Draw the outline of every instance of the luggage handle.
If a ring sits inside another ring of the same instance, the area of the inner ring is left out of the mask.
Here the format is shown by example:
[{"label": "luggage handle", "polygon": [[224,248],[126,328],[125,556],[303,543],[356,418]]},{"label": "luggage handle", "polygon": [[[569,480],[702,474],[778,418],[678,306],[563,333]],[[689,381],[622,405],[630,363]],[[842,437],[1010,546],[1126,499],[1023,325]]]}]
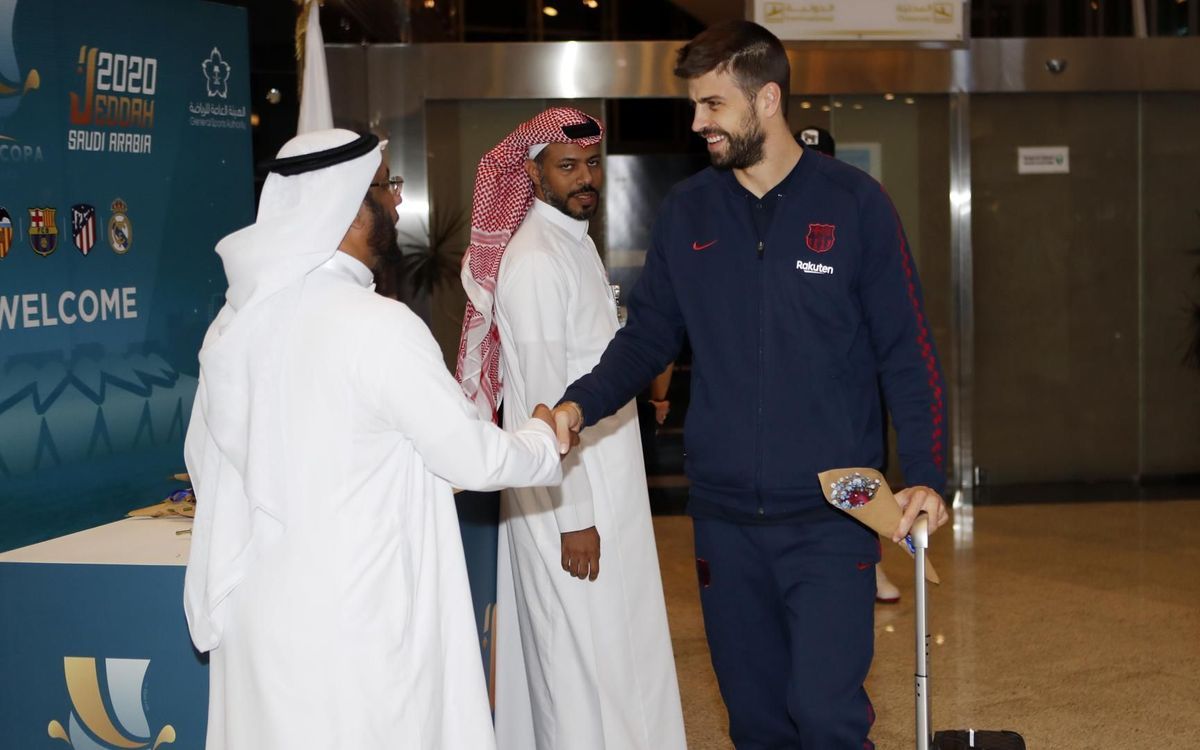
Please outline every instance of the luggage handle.
[{"label": "luggage handle", "polygon": [[928,514],[922,511],[913,522],[910,532],[915,551],[915,585],[916,655],[915,673],[916,721],[916,750],[929,750],[931,741],[930,707],[928,689],[928,667],[929,645],[926,617],[926,599],[925,558],[929,543]]}]

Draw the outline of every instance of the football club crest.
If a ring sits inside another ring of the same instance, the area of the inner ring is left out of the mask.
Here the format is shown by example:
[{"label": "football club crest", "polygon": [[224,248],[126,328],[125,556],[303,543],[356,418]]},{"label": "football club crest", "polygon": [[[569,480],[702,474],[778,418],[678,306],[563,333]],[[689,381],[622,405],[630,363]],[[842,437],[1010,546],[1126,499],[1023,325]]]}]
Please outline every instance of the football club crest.
[{"label": "football club crest", "polygon": [[806,244],[809,249],[819,254],[827,252],[833,247],[835,240],[835,225],[830,224],[810,223],[806,239]]},{"label": "football club crest", "polygon": [[109,243],[115,253],[123,255],[128,252],[132,243],[132,224],[127,214],[128,206],[122,199],[118,198],[110,205],[113,213],[108,224],[108,231]]},{"label": "football club crest", "polygon": [[73,241],[78,250],[86,257],[95,244],[96,232],[95,209],[92,205],[78,204],[71,207]]},{"label": "football club crest", "polygon": [[0,259],[5,258],[11,248],[13,236],[13,226],[10,214],[4,207],[0,207]]},{"label": "football club crest", "polygon": [[30,217],[29,239],[33,249],[36,253],[44,257],[53,253],[57,249],[58,229],[56,222],[57,209],[46,207],[28,209]]}]

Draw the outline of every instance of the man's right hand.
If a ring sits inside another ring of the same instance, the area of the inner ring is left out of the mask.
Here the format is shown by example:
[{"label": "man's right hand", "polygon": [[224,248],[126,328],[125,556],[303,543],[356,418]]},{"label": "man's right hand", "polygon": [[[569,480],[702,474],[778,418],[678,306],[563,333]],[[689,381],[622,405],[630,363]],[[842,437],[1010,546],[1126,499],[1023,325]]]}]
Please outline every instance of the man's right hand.
[{"label": "man's right hand", "polygon": [[576,447],[579,443],[579,436],[577,432],[573,432],[567,431],[568,441],[568,446],[567,450],[562,449],[561,440],[562,433],[557,430],[554,416],[550,408],[540,403],[535,406],[532,417],[540,420],[549,426],[551,430],[554,430],[559,437],[560,443],[559,447],[560,451],[560,458],[564,458],[570,449]]},{"label": "man's right hand", "polygon": [[538,419],[544,422],[553,430],[555,429],[555,423],[553,415],[549,407],[539,402],[535,407],[532,414],[532,418]]},{"label": "man's right hand", "polygon": [[564,401],[553,409],[553,416],[561,454],[565,455],[573,444],[578,444],[578,434],[583,426],[583,416],[581,408],[576,402]]},{"label": "man's right hand", "polygon": [[598,577],[599,571],[600,547],[600,538],[597,530],[594,526],[582,530],[561,533],[562,566],[564,570],[576,578],[594,581]]}]

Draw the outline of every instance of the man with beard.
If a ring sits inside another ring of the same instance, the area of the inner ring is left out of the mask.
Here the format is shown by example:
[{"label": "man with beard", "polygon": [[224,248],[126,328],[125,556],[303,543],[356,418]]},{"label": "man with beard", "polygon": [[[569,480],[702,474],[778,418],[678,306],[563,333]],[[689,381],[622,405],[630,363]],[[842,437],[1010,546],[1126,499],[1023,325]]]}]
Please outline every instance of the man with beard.
[{"label": "man with beard", "polygon": [[874,714],[864,687],[873,654],[874,565],[880,557],[877,536],[824,501],[817,472],[834,468],[883,464],[879,379],[898,434],[900,457],[909,487],[896,495],[905,513],[892,541],[902,540],[919,511],[929,512],[931,530],[946,522],[942,382],[913,261],[896,212],[878,183],[847,164],[802,151],[784,119],[790,74],[785,48],[768,30],[746,21],[714,25],[679,50],[675,73],[686,80],[695,113],[692,130],[705,139],[713,166],[674,187],[662,205],[642,275],[630,298],[628,322],[607,348],[597,367],[569,387],[556,411],[561,444],[576,430],[602,419],[640,390],[675,357],[685,331],[693,348],[692,389],[685,434],[698,578],[711,659],[729,712],[731,736],[738,749],[862,750],[873,746],[868,737]]},{"label": "man with beard", "polygon": [[493,748],[494,740],[451,485],[478,490],[559,481],[560,460],[546,407],[511,434],[480,418],[448,371],[428,328],[404,306],[371,292],[371,266],[394,247],[398,182],[388,177],[376,136],[327,129],[301,135],[284,144],[263,187],[256,223],[223,239],[217,247],[230,284],[225,303],[203,341],[197,395],[185,443],[185,460],[199,499],[185,581],[185,611],[194,644],[212,658],[206,747],[279,749],[348,747]]},{"label": "man with beard", "polygon": [[[562,487],[506,490],[502,500],[495,645],[497,746],[502,750],[684,750],[686,742],[651,519],[635,404],[629,400],[598,424],[564,462]],[[558,397],[569,382],[590,370],[619,327],[613,291],[587,227],[597,210],[603,182],[600,123],[577,109],[553,108],[523,124],[481,160],[475,188],[472,243],[462,278],[473,305],[465,323],[460,373],[486,416],[502,397],[506,427],[536,403]],[[493,310],[503,385],[485,393],[469,375],[484,369],[467,356],[473,310]],[[494,302],[482,293],[494,288]]]}]

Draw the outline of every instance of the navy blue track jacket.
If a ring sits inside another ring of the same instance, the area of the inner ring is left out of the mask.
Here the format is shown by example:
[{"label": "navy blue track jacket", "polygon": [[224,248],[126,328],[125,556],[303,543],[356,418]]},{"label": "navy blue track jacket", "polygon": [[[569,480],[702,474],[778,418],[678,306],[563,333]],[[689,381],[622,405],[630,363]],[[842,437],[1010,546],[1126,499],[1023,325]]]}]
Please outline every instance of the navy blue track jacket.
[{"label": "navy blue track jacket", "polygon": [[801,520],[824,508],[817,472],[848,466],[880,467],[884,461],[879,386],[880,382],[899,437],[899,454],[907,483],[944,491],[945,418],[942,375],[924,311],[919,280],[898,215],[881,186],[862,171],[808,149],[788,177],[760,200],[740,185],[731,171],[708,169],[674,186],[662,205],[642,275],[629,298],[628,320],[592,372],[570,385],[563,398],[579,403],[589,426],[630,400],[677,355],[686,329],[693,351],[690,403],[685,426],[686,470],[691,485],[689,510],[693,515],[762,522]]}]

